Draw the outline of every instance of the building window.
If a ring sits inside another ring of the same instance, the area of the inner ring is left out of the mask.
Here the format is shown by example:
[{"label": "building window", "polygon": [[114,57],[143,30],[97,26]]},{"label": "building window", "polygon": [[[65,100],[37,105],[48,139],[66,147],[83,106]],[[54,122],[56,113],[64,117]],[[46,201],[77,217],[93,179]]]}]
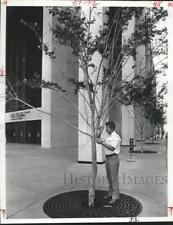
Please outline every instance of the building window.
[{"label": "building window", "polygon": [[[41,107],[41,89],[35,89],[28,87],[19,84],[26,78],[32,78],[36,75],[39,75],[39,79],[41,80],[42,68],[42,51],[38,48],[39,44],[39,41],[35,34],[28,27],[23,25],[21,21],[25,21],[28,23],[37,23],[40,28],[40,34],[42,37],[43,17],[43,7],[7,7],[7,17],[6,40],[6,69],[7,79],[10,83],[20,99],[35,107]],[[28,109],[29,107],[19,102],[12,100],[6,102],[6,111],[9,112],[19,110]]]}]

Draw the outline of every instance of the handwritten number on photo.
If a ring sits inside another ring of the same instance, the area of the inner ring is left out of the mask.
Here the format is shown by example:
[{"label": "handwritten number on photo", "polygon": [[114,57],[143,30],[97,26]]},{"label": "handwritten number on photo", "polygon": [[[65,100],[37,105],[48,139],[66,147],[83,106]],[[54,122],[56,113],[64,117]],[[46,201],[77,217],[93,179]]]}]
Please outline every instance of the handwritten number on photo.
[{"label": "handwritten number on photo", "polygon": [[139,222],[139,219],[136,217],[131,217],[130,219],[130,223]]},{"label": "handwritten number on photo", "polygon": [[73,0],[73,6],[80,6],[81,4],[86,5],[87,4],[89,6],[93,6],[93,7],[97,6],[96,0]]},{"label": "handwritten number on photo", "polygon": [[0,76],[5,76],[5,69],[4,71],[3,66],[1,66],[0,71]]},{"label": "handwritten number on photo", "polygon": [[[164,2],[162,1],[154,1],[153,4],[154,7],[159,8],[160,8],[162,3]],[[169,7],[173,7],[173,2],[168,2],[167,6]]]},{"label": "handwritten number on photo", "polygon": [[6,209],[0,209],[0,213],[2,213],[3,218],[5,218],[7,211]]},{"label": "handwritten number on photo", "polygon": [[154,1],[153,4],[154,7],[159,8],[160,8],[162,1]]},{"label": "handwritten number on photo", "polygon": [[7,5],[7,0],[1,0],[1,4],[3,5]]},{"label": "handwritten number on photo", "polygon": [[168,207],[168,215],[172,216],[173,214],[173,206],[169,206],[171,207]]}]

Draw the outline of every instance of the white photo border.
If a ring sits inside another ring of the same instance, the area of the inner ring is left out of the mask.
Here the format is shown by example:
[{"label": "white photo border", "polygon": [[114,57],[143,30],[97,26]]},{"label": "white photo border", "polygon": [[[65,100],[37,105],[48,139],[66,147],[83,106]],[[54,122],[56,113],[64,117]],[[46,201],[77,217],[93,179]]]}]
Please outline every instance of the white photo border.
[{"label": "white photo border", "polygon": [[[173,106],[172,102],[173,98],[173,77],[172,73],[173,69],[173,31],[172,27],[173,21],[173,7],[168,7],[169,1],[163,1],[161,6],[168,10],[168,74],[168,122],[167,120],[168,128],[168,152],[167,156],[168,164],[168,185],[167,183],[168,191],[168,207],[173,207],[173,177],[172,173],[173,169],[173,153],[172,149],[173,145]],[[3,65],[5,69],[5,53],[6,25],[6,7],[11,6],[73,6],[73,0],[62,1],[60,0],[7,0],[7,6],[2,4],[1,5],[1,9],[0,46],[0,66]],[[1,213],[1,223],[5,224],[26,223],[64,223],[76,223],[97,222],[101,223],[108,222],[130,222],[130,218],[85,218],[71,219],[73,218],[65,219],[4,219]],[[0,126],[3,125],[4,127],[4,131],[0,141],[0,192],[0,209],[6,209],[6,198],[5,200],[6,192],[6,188],[5,173],[6,169],[5,156],[6,155],[5,148],[5,121],[5,101],[3,104],[0,104]],[[114,6],[115,7],[153,7],[154,1],[95,1],[98,3],[98,7]],[[171,216],[168,211],[168,217],[138,217],[139,222],[152,222],[173,221],[173,215]],[[0,78],[0,87],[4,92],[4,97],[5,95],[5,78]]]}]

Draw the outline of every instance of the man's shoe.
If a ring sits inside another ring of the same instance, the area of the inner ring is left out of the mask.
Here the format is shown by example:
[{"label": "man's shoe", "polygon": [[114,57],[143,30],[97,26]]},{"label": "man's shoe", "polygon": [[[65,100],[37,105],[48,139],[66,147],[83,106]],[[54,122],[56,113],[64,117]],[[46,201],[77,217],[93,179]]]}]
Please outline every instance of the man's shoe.
[{"label": "man's shoe", "polygon": [[111,198],[113,196],[109,195],[105,195],[104,198],[105,199]]},{"label": "man's shoe", "polygon": [[115,198],[117,199],[111,199],[111,201],[109,201],[109,204],[113,204],[117,202],[119,199],[120,198]]}]

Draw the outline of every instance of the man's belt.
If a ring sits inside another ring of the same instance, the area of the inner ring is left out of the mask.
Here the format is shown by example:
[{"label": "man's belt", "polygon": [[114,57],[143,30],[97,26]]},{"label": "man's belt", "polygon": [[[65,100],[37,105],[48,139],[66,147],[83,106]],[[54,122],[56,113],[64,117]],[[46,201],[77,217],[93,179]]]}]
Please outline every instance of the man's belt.
[{"label": "man's belt", "polygon": [[107,155],[106,154],[106,158],[109,158],[117,155],[119,154],[114,153],[113,154]]}]

